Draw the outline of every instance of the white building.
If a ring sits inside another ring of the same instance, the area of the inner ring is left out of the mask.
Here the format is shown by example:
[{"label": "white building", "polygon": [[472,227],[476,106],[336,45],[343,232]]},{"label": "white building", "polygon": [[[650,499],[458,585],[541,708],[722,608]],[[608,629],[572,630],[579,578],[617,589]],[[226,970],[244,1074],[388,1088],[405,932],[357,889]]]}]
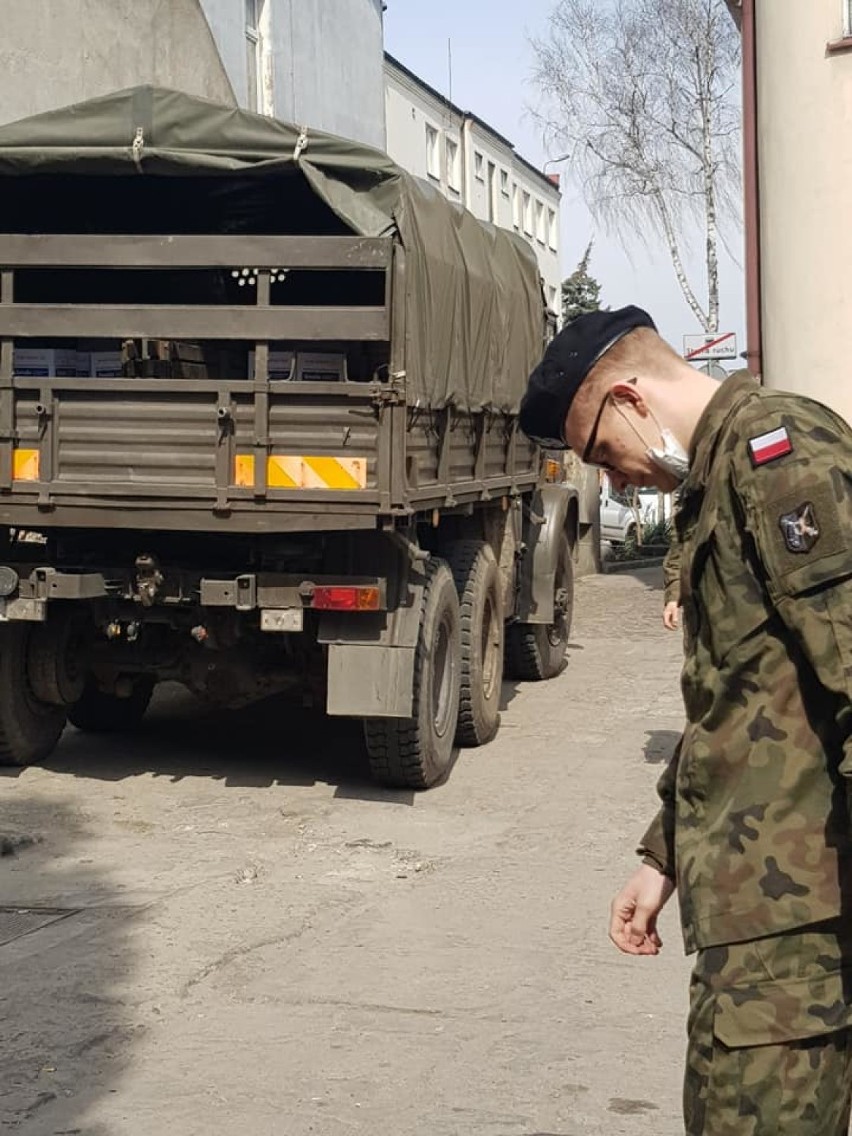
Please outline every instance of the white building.
[{"label": "white building", "polygon": [[152,83],[269,114],[280,119],[384,147],[383,0],[167,0],[2,0],[2,31],[0,35],[0,122],[7,122],[136,85]]},{"label": "white building", "polygon": [[449,198],[467,207],[475,216],[525,236],[536,253],[549,307],[558,314],[560,303],[561,272],[559,246],[560,235],[559,214],[561,196],[557,178],[548,177],[516,153],[513,144],[475,115],[459,108],[393,58],[385,54],[385,104],[388,154],[404,169],[429,181]]},{"label": "white building", "polygon": [[383,0],[198,0],[204,11],[239,105],[299,125],[303,125],[384,148],[383,71]]}]

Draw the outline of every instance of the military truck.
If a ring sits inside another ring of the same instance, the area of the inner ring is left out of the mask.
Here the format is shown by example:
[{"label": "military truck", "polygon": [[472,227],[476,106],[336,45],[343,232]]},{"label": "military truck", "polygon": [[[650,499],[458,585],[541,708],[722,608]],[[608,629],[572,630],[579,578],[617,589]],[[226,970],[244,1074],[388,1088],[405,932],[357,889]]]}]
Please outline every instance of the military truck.
[{"label": "military truck", "polygon": [[428,788],[447,773],[456,747],[486,744],[498,729],[502,674],[528,680],[552,678],[563,665],[571,618],[578,519],[576,489],[518,430],[518,401],[546,336],[546,314],[535,258],[524,240],[476,220],[373,149],[163,89],[136,88],[3,127],[0,138],[0,763],[25,764],[49,755],[68,721],[84,731],[133,730],[159,682],[179,681],[216,706],[237,706],[278,693],[362,720],[373,776],[386,785]]}]

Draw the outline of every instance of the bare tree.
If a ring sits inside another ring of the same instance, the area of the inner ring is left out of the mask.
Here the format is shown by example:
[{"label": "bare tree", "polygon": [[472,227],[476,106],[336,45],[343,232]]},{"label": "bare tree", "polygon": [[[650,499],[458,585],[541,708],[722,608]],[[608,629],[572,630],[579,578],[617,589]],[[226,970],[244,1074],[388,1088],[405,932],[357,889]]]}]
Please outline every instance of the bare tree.
[{"label": "bare tree", "polygon": [[[542,98],[538,116],[550,141],[572,152],[572,163],[592,215],[620,236],[624,245],[646,237],[649,228],[664,237],[681,290],[705,333],[719,330],[719,223],[739,225],[740,137],[741,117],[738,96],[741,40],[724,0],[559,0],[550,17],[548,35],[532,42],[536,58],[534,79]],[[697,226],[703,229],[706,289],[691,279],[684,258],[684,244]]]}]

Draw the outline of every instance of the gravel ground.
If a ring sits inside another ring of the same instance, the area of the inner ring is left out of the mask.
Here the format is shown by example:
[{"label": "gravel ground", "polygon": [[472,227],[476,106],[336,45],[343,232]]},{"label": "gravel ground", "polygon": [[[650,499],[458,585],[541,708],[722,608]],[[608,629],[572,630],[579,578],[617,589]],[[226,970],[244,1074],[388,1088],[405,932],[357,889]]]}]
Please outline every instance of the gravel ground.
[{"label": "gravel ground", "polygon": [[357,725],[294,712],[274,703],[226,716],[204,716],[187,696],[165,690],[136,736],[97,740],[70,729],[47,765],[0,776],[7,854],[0,859],[0,1021],[0,1131],[31,1136],[456,1136],[674,1135],[681,1132],[679,1101],[687,977],[674,908],[662,920],[666,948],[658,960],[620,957],[606,939],[608,900],[634,865],[633,847],[655,808],[653,786],[680,728],[679,638],[663,630],[660,570],[579,580],[574,635],[567,668],[553,683],[505,687],[502,729],[491,746],[461,754],[447,783],[423,794],[378,790],[368,781]]}]

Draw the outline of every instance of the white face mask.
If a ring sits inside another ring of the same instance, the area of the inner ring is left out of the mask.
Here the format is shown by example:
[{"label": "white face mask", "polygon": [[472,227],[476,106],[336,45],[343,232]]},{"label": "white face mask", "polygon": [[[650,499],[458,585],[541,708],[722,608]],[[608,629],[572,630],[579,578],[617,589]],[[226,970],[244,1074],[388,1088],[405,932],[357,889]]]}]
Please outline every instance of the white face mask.
[{"label": "white face mask", "polygon": [[660,428],[658,423],[662,441],[662,448],[654,447],[648,449],[647,454],[657,467],[674,477],[681,483],[685,480],[689,472],[689,462],[687,453],[677,439],[668,428]]},{"label": "white face mask", "polygon": [[[661,426],[655,414],[648,408],[651,417],[660,433],[662,446],[650,447],[646,450],[646,454],[655,465],[664,472],[677,479],[678,482],[683,482],[689,473],[689,462],[688,455],[679,441],[669,429]],[[645,443],[644,439],[634,423],[618,406],[617,408],[622,417],[641,441]]]}]

